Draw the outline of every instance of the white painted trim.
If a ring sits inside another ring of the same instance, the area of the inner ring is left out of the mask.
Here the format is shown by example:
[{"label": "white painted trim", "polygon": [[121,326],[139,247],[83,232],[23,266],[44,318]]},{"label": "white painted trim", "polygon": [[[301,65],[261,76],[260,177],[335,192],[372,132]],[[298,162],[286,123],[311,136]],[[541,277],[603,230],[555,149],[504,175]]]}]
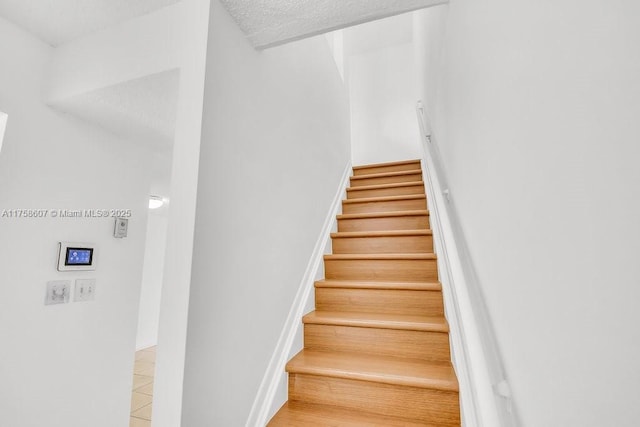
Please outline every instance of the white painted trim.
[{"label": "white painted trim", "polygon": [[7,114],[0,111],[0,152],[2,151],[2,147],[4,138],[8,116]]},{"label": "white painted trim", "polygon": [[148,348],[157,346],[157,342],[147,341],[136,345],[136,352],[147,349]]},{"label": "white painted trim", "polygon": [[514,427],[519,425],[510,394],[503,364],[481,288],[452,199],[435,137],[426,112],[420,101],[416,107],[424,152],[422,165],[435,247],[438,257],[438,267],[444,295],[446,316],[449,323],[453,362],[460,385],[460,392],[463,426],[470,427]]},{"label": "white painted trim", "polygon": [[344,198],[351,174],[351,162],[349,161],[344,170],[340,183],[328,212],[296,294],[289,313],[268,366],[257,393],[246,423],[246,427],[264,427],[268,421],[274,414],[274,400],[279,386],[287,377],[285,366],[294,350],[302,350],[293,348],[295,338],[302,330],[301,318],[312,294],[316,278],[327,247],[330,240],[330,235],[341,208],[341,202]]}]

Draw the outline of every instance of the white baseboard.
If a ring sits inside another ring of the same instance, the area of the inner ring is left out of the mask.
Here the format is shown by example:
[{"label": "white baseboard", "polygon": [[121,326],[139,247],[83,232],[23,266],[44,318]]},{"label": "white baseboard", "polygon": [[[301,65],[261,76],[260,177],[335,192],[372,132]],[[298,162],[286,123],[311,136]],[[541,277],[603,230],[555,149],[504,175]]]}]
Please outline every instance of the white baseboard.
[{"label": "white baseboard", "polygon": [[[287,378],[285,366],[290,357],[302,349],[302,324],[301,319],[306,309],[311,305],[312,291],[314,287],[314,281],[318,279],[318,275],[326,248],[329,247],[330,235],[336,220],[336,215],[340,212],[341,204],[349,181],[351,169],[351,162],[348,162],[344,170],[340,183],[333,200],[301,281],[286,321],[258,391],[245,426],[250,427],[264,427],[269,420],[286,400]],[[278,395],[280,399],[276,399]]]}]

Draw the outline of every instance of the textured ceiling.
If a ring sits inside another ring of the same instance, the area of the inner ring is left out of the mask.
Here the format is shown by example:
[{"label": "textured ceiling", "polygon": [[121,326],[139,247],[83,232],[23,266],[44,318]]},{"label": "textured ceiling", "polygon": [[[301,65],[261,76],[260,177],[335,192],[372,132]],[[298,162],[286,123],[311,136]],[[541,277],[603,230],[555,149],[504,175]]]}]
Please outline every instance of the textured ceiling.
[{"label": "textured ceiling", "polygon": [[172,70],[144,77],[79,95],[56,102],[54,106],[59,109],[103,128],[126,139],[143,144],[155,150],[163,151],[172,147],[173,137],[175,126],[179,87],[179,70]]},{"label": "textured ceiling", "polygon": [[446,0],[221,0],[231,15],[236,21],[254,46],[258,48],[264,48],[338,29],[446,2]]},{"label": "textured ceiling", "polygon": [[85,34],[96,31],[138,16],[144,15],[158,9],[180,1],[181,0],[0,0],[0,15],[8,20],[30,32],[52,46],[56,46]]}]

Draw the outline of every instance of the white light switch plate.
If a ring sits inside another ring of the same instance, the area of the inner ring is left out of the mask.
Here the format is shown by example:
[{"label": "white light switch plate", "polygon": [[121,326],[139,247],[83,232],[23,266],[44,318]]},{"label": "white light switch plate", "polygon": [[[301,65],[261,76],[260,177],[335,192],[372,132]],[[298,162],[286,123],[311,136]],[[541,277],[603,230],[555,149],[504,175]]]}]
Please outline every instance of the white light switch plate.
[{"label": "white light switch plate", "polygon": [[75,282],[74,302],[90,301],[95,299],[96,279],[77,279]]},{"label": "white light switch plate", "polygon": [[71,289],[71,282],[67,280],[63,281],[48,281],[47,286],[45,301],[45,305],[60,304],[69,302],[70,293]]}]

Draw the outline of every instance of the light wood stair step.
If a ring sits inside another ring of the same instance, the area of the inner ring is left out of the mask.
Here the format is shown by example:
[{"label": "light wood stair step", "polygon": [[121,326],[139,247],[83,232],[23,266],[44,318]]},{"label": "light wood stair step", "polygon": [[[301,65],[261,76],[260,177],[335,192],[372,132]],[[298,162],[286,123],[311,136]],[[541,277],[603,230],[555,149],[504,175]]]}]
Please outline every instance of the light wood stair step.
[{"label": "light wood stair step", "polygon": [[364,175],[355,175],[350,178],[351,187],[365,186],[387,184],[409,182],[422,181],[422,170],[418,167],[417,169],[394,172],[377,173]]},{"label": "light wood stair step", "polygon": [[353,187],[346,188],[347,198],[350,199],[376,197],[399,195],[420,194],[425,194],[424,181],[415,181],[417,182],[412,182],[388,184]]},{"label": "light wood stair step", "polygon": [[375,197],[356,199],[347,199],[342,201],[342,210],[343,214],[367,213],[414,210],[426,210],[426,196],[423,194],[409,195]]},{"label": "light wood stair step", "polygon": [[451,363],[439,363],[408,359],[352,353],[318,351],[304,349],[286,364],[286,371],[291,374],[304,374],[356,380],[395,385],[458,392],[459,388],[457,379]]},{"label": "light wood stair step", "polygon": [[434,254],[428,253],[419,254],[413,253],[390,253],[388,254],[328,254],[324,255],[324,260],[406,260],[434,260],[438,257]]},{"label": "light wood stair step", "polygon": [[440,363],[380,356],[347,353],[314,351],[305,349],[299,353],[288,363],[286,368],[289,373],[289,399],[295,401],[302,401],[313,404],[331,405],[353,410],[369,412],[387,416],[403,418],[444,427],[460,425],[458,383],[453,369],[450,363]]},{"label": "light wood stair step", "polygon": [[316,324],[346,326],[369,328],[391,329],[421,331],[438,332],[446,333],[449,332],[448,324],[445,318],[441,316],[435,317],[411,315],[395,315],[376,313],[325,312],[323,311],[313,311],[303,317],[303,323],[308,324]]},{"label": "light wood stair step", "polygon": [[325,278],[330,279],[376,281],[394,280],[399,281],[432,281],[438,279],[436,255],[432,253],[392,253],[390,254],[333,254],[324,256],[325,270]]},{"label": "light wood stair step", "polygon": [[304,340],[305,348],[314,350],[356,353],[445,362],[450,361],[450,346],[447,323],[444,316],[435,317],[380,314],[373,313],[331,312],[316,311],[304,316]]},{"label": "light wood stair step", "polygon": [[332,249],[334,254],[357,253],[396,253],[400,252],[423,253],[433,253],[433,239],[431,230],[425,229],[423,230],[407,230],[373,231],[339,232],[331,234],[332,240]]},{"label": "light wood stair step", "polygon": [[429,211],[425,209],[408,210],[385,212],[372,212],[366,213],[344,214],[337,215],[338,228],[338,232],[367,231],[413,230],[422,229],[428,229],[430,225],[429,220]]},{"label": "light wood stair step", "polygon": [[268,427],[380,427],[438,427],[434,425],[430,426],[422,423],[400,418],[386,416],[332,406],[312,404],[296,401],[287,401],[280,409],[268,425]]},{"label": "light wood stair step", "polygon": [[435,281],[411,282],[387,282],[336,280],[327,279],[315,282],[315,305],[317,311],[393,314],[439,317],[444,315],[444,308],[441,285]]},{"label": "light wood stair step", "polygon": [[315,288],[321,288],[344,289],[364,289],[387,290],[406,290],[429,291],[442,291],[442,285],[438,282],[404,282],[382,281],[364,281],[342,280],[333,280],[323,279],[315,282]]},{"label": "light wood stair step", "polygon": [[373,174],[376,173],[395,172],[400,171],[420,169],[420,159],[410,160],[391,162],[363,165],[353,166],[354,176]]}]

